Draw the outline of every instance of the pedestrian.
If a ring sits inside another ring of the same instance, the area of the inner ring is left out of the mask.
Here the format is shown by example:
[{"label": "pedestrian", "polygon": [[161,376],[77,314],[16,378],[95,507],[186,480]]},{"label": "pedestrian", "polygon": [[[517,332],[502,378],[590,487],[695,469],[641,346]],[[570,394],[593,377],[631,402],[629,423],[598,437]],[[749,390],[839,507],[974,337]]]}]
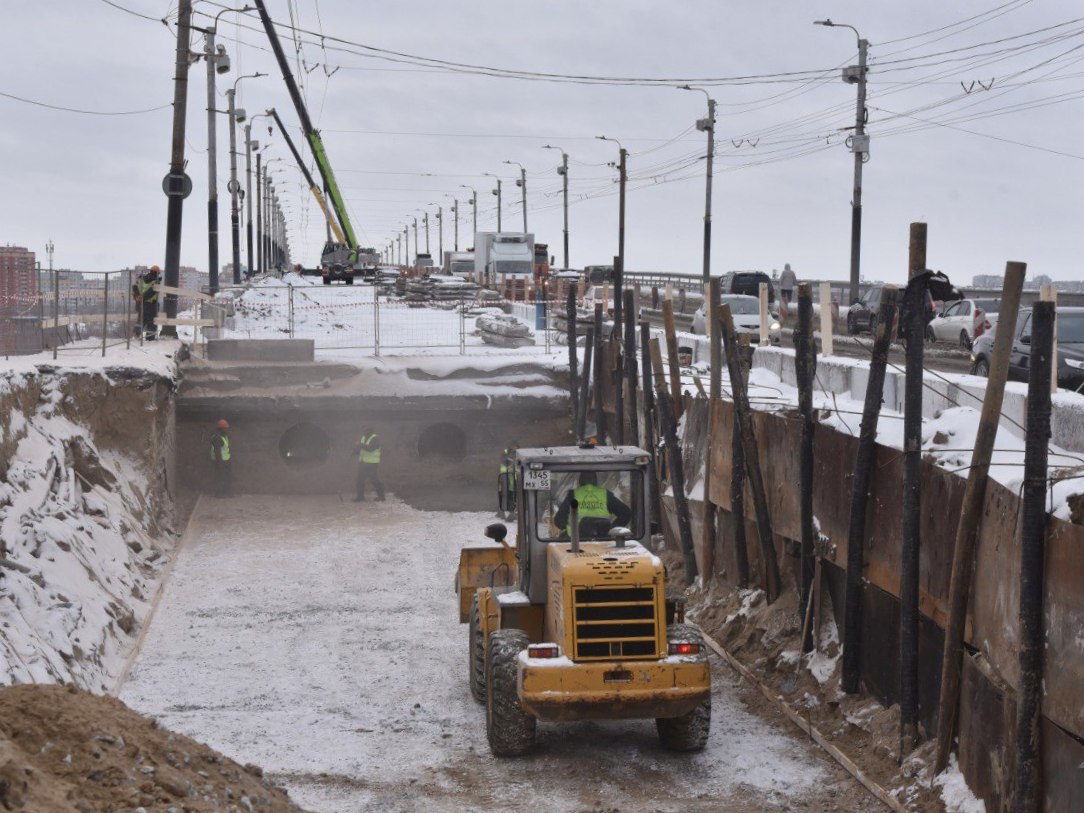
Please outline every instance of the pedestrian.
[{"label": "pedestrian", "polygon": [[222,498],[232,496],[231,460],[232,458],[228,434],[229,424],[224,418],[218,421],[216,430],[211,437],[211,458],[214,470],[214,477],[215,497]]},{"label": "pedestrian", "polygon": [[786,263],[783,271],[780,277],[780,288],[781,298],[789,305],[793,300],[793,290],[796,286],[797,281],[795,272],[791,268],[790,264]]},{"label": "pedestrian", "polygon": [[384,487],[378,477],[379,465],[381,461],[381,445],[378,437],[372,427],[368,425],[363,431],[361,439],[355,448],[359,455],[356,483],[356,493],[355,502],[365,501],[364,492],[366,483],[371,481],[375,489],[377,501],[385,501]]},{"label": "pedestrian", "polygon": [[143,334],[146,340],[152,340],[156,339],[157,326],[154,321],[158,313],[158,292],[154,286],[160,282],[160,268],[156,264],[139,276],[132,287],[132,296],[139,307]]}]

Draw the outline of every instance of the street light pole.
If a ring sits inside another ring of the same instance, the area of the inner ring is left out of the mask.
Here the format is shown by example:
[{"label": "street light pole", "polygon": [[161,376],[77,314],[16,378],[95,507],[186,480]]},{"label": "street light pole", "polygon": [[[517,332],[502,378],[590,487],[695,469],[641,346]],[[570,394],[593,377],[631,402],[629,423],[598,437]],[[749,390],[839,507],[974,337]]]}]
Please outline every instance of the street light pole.
[{"label": "street light pole", "polygon": [[711,255],[712,198],[714,143],[715,108],[716,103],[705,89],[683,84],[680,89],[689,90],[698,90],[704,93],[707,99],[708,107],[708,116],[696,122],[696,129],[707,132],[706,175],[706,189],[704,223],[703,250],[703,266],[702,275],[705,285],[710,281]]},{"label": "street light pole", "polygon": [[544,149],[555,149],[560,151],[562,156],[562,162],[561,166],[557,168],[557,173],[562,176],[563,186],[563,249],[564,269],[570,268],[569,261],[568,205],[568,156],[561,148],[545,144]]},{"label": "street light pole", "polygon": [[484,173],[484,175],[496,178],[496,189],[492,192],[497,198],[497,231],[499,234],[502,230],[501,215],[502,217],[502,182],[500,178],[491,173]]},{"label": "street light pole", "polygon": [[235,98],[237,85],[244,78],[258,78],[266,74],[256,73],[240,77],[235,80],[231,89],[227,91],[228,99],[229,130],[230,144],[230,176],[229,189],[231,196],[231,231],[233,278],[233,285],[241,284],[240,265],[240,244],[239,221],[240,216],[239,199],[240,188],[237,175],[236,124],[245,120],[245,111],[236,109]]},{"label": "street light pole", "polygon": [[267,148],[257,151],[256,162],[256,235],[257,262],[254,270],[257,274],[262,272],[263,264],[263,223],[262,216],[263,208],[262,201],[263,187],[262,180],[263,176],[262,157]]},{"label": "street light pole", "polygon": [[443,209],[441,205],[435,204],[430,205],[438,205],[438,211],[436,217],[438,224],[438,252],[441,263],[443,266]]},{"label": "street light pole", "polygon": [[521,195],[523,222],[523,231],[525,235],[528,231],[527,218],[527,193],[526,172],[525,167],[517,162],[507,160],[503,163],[520,167],[520,179],[516,184],[521,187]]},{"label": "street light pole", "polygon": [[472,194],[471,200],[472,208],[472,250],[474,247],[474,243],[475,239],[473,235],[477,234],[477,191],[472,187],[462,184],[460,186],[471,190]]},{"label": "street light pole", "polygon": [[215,80],[216,70],[223,73],[229,71],[229,61],[223,46],[216,46],[215,37],[218,15],[213,24],[205,32],[205,57],[207,78],[208,176],[208,238],[209,286],[212,294],[218,290],[219,279],[217,170]]},{"label": "street light pole", "polygon": [[413,217],[414,239],[415,263],[417,263],[417,259],[419,251],[418,234],[418,218],[415,216],[411,216]]},{"label": "street light pole", "polygon": [[[618,165],[619,175],[619,229],[618,256],[621,267],[622,279],[621,285],[623,286],[623,277],[625,265],[624,259],[625,227],[625,197],[627,177],[627,151],[617,139],[604,136],[597,136],[598,140],[610,141],[619,145],[619,161]],[[614,313],[619,315],[621,308],[620,299],[623,292],[619,290],[615,292]],[[620,329],[619,323],[614,329]]]},{"label": "street light pole", "polygon": [[[245,219],[246,223],[247,260],[249,275],[255,274],[255,270],[253,253],[252,194],[252,176],[251,157],[253,149],[259,150],[259,142],[251,140],[251,127],[256,118],[265,117],[266,113],[252,116],[245,127],[246,167],[246,190],[245,195],[246,215]],[[257,185],[259,180],[257,174]]]},{"label": "street light pole", "polygon": [[454,232],[454,246],[453,250],[457,252],[459,251],[458,242],[458,200],[453,194],[446,193],[445,196],[452,198],[453,204],[450,208],[453,214]]},{"label": "street light pole", "polygon": [[854,170],[852,200],[851,247],[850,264],[850,297],[852,302],[857,302],[859,297],[862,214],[862,181],[863,165],[869,158],[869,137],[865,134],[868,40],[863,39],[855,27],[847,24],[834,23],[829,18],[813,24],[829,27],[843,27],[851,29],[856,34],[859,54],[859,65],[843,68],[842,78],[845,82],[857,85],[856,119],[854,133],[849,140],[849,146],[854,156]]}]

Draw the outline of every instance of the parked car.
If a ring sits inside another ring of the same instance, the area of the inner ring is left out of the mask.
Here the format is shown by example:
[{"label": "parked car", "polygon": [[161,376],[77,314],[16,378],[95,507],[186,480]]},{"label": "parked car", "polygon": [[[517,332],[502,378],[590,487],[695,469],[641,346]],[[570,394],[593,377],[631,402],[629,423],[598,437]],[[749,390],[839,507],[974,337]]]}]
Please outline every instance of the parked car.
[{"label": "parked car", "polygon": [[[725,295],[720,297],[720,303],[729,305],[737,333],[750,334],[752,344],[759,344],[760,314],[759,297],[740,295]],[[778,315],[769,310],[769,343],[773,345],[781,345],[782,330]],[[693,316],[691,332],[698,335],[706,335],[707,330],[705,304],[702,304]]]},{"label": "parked car", "polygon": [[[847,312],[846,321],[847,332],[851,335],[856,335],[860,332],[867,332],[871,334],[875,333],[881,302],[881,297],[885,286],[881,285],[875,285],[868,289],[861,299],[851,305]],[[901,287],[897,300],[897,310],[892,331],[893,338],[902,338],[899,311],[905,291]],[[935,302],[927,292],[927,304],[925,316],[927,323],[925,334],[927,341],[932,338],[929,328],[929,323],[935,313]]]},{"label": "parked car", "polygon": [[868,289],[863,296],[848,309],[846,320],[847,331],[849,335],[856,335],[860,332],[868,332],[872,334],[875,330],[883,286],[877,285]]},{"label": "parked car", "polygon": [[[1057,312],[1057,377],[1059,387],[1078,391],[1084,388],[1084,307],[1058,307]],[[1031,309],[1022,309],[1019,313],[1010,355],[1008,375],[1011,380],[1026,381],[1029,369],[1031,336]],[[996,329],[979,336],[972,348],[972,374],[988,377]]]},{"label": "parked car", "polygon": [[970,348],[975,338],[987,330],[987,324],[991,327],[995,324],[1000,304],[1000,299],[963,299],[947,305],[942,313],[937,313],[929,325],[929,330],[935,340],[958,342],[963,348]]},{"label": "parked car", "polygon": [[769,304],[773,306],[776,300],[774,286],[770,277],[767,273],[760,271],[729,271],[721,279],[721,285],[720,289],[722,294],[735,294],[759,297],[759,285],[767,282]]}]

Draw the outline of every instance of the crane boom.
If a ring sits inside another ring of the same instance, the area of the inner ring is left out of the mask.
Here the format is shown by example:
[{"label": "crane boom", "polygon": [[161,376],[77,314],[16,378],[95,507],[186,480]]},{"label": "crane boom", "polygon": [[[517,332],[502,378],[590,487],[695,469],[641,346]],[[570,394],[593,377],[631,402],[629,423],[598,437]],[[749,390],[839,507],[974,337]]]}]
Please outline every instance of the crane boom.
[{"label": "crane boom", "polygon": [[301,156],[276,110],[272,108],[268,110],[274,119],[309,186],[311,191],[323,213],[331,230],[339,242],[345,242],[345,237],[339,225],[332,214],[322,193],[308,169],[305,165]]},{"label": "crane boom", "polygon": [[323,143],[310,118],[272,22],[263,0],[254,0],[255,4],[271,46],[277,60],[290,96],[298,115],[304,133],[316,160],[316,164],[340,225],[342,233],[349,247],[354,249],[358,244],[346,208],[327,156]]}]

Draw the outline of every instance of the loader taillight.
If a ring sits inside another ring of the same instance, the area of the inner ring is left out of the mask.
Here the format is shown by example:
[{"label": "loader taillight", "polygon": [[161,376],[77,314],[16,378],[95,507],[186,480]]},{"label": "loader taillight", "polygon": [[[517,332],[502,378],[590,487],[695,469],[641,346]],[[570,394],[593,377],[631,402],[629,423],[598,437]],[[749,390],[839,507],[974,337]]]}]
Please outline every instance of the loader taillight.
[{"label": "loader taillight", "polygon": [[699,643],[685,642],[669,643],[669,655],[696,655],[700,653],[701,649]]},{"label": "loader taillight", "polygon": [[557,658],[560,654],[560,650],[557,644],[530,644],[527,649],[528,658],[537,659]]}]

